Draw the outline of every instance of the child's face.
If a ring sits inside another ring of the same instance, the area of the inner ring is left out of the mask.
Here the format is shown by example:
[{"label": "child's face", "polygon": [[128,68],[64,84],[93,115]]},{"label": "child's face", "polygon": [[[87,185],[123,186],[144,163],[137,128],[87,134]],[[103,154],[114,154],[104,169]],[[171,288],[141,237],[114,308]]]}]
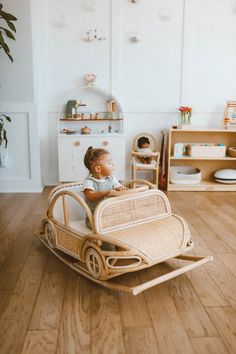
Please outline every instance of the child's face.
[{"label": "child's face", "polygon": [[113,174],[114,168],[112,160],[112,158],[111,154],[105,154],[99,159],[98,164],[100,167],[100,172],[103,177],[105,177],[109,176]]},{"label": "child's face", "polygon": [[149,147],[149,143],[143,143],[142,146],[142,148],[148,148]]}]

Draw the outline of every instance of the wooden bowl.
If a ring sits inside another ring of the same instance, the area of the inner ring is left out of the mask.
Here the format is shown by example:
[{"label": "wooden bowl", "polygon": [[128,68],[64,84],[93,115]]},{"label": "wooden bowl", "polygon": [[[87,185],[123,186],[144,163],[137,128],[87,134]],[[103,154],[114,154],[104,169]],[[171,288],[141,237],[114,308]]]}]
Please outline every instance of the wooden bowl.
[{"label": "wooden bowl", "polygon": [[230,147],[229,146],[228,151],[229,156],[234,157],[236,157],[236,147]]}]

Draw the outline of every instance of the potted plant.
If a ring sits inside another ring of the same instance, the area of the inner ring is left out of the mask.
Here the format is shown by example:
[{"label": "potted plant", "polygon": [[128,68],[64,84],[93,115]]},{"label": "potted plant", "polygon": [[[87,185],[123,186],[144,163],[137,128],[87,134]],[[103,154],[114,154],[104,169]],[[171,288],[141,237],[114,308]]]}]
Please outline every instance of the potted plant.
[{"label": "potted plant", "polygon": [[[3,49],[3,52],[7,55],[9,59],[13,62],[13,59],[10,53],[10,49],[5,40],[6,37],[15,40],[15,38],[14,33],[17,31],[13,22],[17,20],[17,18],[9,13],[3,11],[3,6],[0,2],[0,49]],[[0,147],[5,141],[5,148],[7,148],[8,141],[6,131],[4,127],[4,119],[8,121],[8,122],[12,122],[11,121],[10,117],[4,114],[0,114]]]},{"label": "potted plant", "polygon": [[5,128],[4,127],[4,122],[3,118],[4,118],[8,121],[11,122],[11,121],[10,117],[4,114],[3,113],[0,117],[0,147],[4,142],[5,140],[5,148],[7,148],[8,141]]},{"label": "potted plant", "polygon": [[[0,2],[0,49],[4,49],[3,50],[10,60],[13,62],[13,59],[10,53],[10,50],[6,42],[5,41],[5,37],[15,40],[14,34],[12,33],[16,32],[15,24],[12,22],[17,20],[17,18],[9,13],[6,12],[2,10],[3,6]],[[8,28],[3,27],[4,25]],[[2,24],[3,21],[3,26]]]}]

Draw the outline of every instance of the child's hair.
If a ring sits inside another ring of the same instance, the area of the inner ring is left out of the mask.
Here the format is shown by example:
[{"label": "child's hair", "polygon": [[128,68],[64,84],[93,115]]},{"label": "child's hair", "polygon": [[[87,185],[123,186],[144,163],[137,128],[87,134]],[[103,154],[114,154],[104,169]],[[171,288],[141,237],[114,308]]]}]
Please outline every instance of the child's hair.
[{"label": "child's hair", "polygon": [[141,148],[142,148],[143,144],[146,144],[144,143],[149,144],[150,144],[150,142],[148,138],[143,136],[144,137],[140,137],[138,140],[138,147]]},{"label": "child's hair", "polygon": [[98,162],[99,159],[104,155],[108,154],[110,153],[106,150],[101,148],[93,148],[91,145],[87,150],[84,157],[84,163],[86,167],[90,172],[93,164]]}]

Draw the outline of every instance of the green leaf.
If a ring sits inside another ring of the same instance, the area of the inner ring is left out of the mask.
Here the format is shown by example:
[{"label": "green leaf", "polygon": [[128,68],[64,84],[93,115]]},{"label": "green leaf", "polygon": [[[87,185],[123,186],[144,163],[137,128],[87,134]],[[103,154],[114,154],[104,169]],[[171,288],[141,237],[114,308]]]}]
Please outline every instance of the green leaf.
[{"label": "green leaf", "polygon": [[2,47],[4,42],[5,43],[4,39],[2,35],[2,33],[0,30],[0,44]]},{"label": "green leaf", "polygon": [[0,26],[0,30],[4,31],[8,38],[10,38],[14,40],[15,40],[15,38],[12,32],[11,32],[5,28],[1,27]]},{"label": "green leaf", "polygon": [[4,17],[2,18],[9,21],[16,21],[17,19],[16,17],[12,15],[1,10],[0,11],[0,16]]},{"label": "green leaf", "polygon": [[[13,58],[10,54],[10,53],[4,50],[5,53],[11,61],[12,62],[13,62]],[[3,49],[4,49],[4,48],[3,47]]]},{"label": "green leaf", "polygon": [[8,46],[3,37],[3,34],[7,36],[9,38],[15,40],[15,37],[13,33],[11,31],[16,32],[16,30],[15,26],[12,21],[17,21],[17,18],[11,14],[6,12],[2,10],[3,6],[4,5],[0,4],[0,21],[1,19],[5,21],[8,27],[9,28],[1,27],[0,28],[0,49],[3,49],[5,53],[12,62],[13,62],[13,59],[10,53],[10,50]]},{"label": "green leaf", "polygon": [[11,55],[10,54],[10,50],[6,43],[5,42],[1,32],[0,33],[0,47],[1,45],[0,50],[2,46],[2,48],[7,56],[8,56],[11,61],[13,62],[13,59]]},{"label": "green leaf", "polygon": [[5,148],[7,148],[8,140],[6,134],[6,130],[3,130],[3,140],[5,140]]},{"label": "green leaf", "polygon": [[1,115],[5,117],[7,121],[11,122],[11,118],[8,116],[4,114]]},{"label": "green leaf", "polygon": [[[8,116],[4,114],[1,115],[5,117],[7,121],[11,122],[11,118]],[[2,120],[2,119],[1,118],[1,120]]]},{"label": "green leaf", "polygon": [[5,41],[3,44],[3,47],[4,51],[10,53],[10,50],[7,44],[6,43]]},{"label": "green leaf", "polygon": [[7,25],[8,23],[9,28],[15,32],[16,32],[16,30],[15,25],[11,22],[7,20],[6,19]]}]

